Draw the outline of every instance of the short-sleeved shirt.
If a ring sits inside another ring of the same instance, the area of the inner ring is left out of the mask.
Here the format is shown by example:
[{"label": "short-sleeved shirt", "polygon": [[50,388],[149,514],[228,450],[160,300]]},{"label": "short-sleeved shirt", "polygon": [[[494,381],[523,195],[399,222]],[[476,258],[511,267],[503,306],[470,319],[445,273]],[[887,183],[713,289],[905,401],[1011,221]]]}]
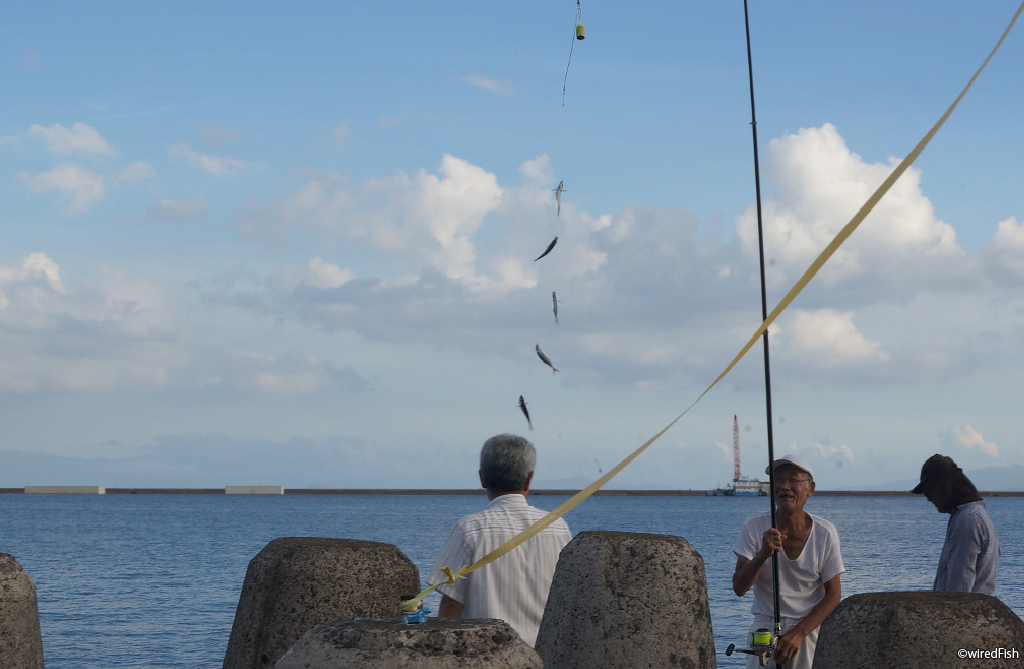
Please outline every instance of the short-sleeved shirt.
[{"label": "short-sleeved shirt", "polygon": [[[469,574],[466,578],[438,587],[439,592],[463,604],[462,618],[497,618],[505,621],[532,647],[535,643],[559,555],[572,536],[564,520],[558,519],[541,532],[507,554]],[[522,494],[506,494],[493,499],[485,510],[465,516],[457,522],[441,552],[429,580],[431,585],[446,580],[440,567],[448,566],[454,571],[471,564],[500,546],[545,516],[547,512],[529,505]]]},{"label": "short-sleeved shirt", "polygon": [[[817,515],[809,514],[812,520],[811,531],[800,555],[794,560],[789,558],[783,550],[778,553],[779,574],[780,616],[790,618],[804,618],[824,597],[824,584],[845,570],[841,556],[838,534],[833,524]],[[763,546],[763,535],[771,526],[771,515],[769,511],[749,516],[744,523],[733,549],[735,555],[752,560]],[[772,571],[768,563],[761,570],[753,587],[754,598],[751,610],[756,614],[773,616]]]},{"label": "short-sleeved shirt", "polygon": [[948,521],[945,542],[943,546],[933,587],[933,591],[969,592],[994,595],[1001,550],[996,531],[982,500],[956,506]]}]

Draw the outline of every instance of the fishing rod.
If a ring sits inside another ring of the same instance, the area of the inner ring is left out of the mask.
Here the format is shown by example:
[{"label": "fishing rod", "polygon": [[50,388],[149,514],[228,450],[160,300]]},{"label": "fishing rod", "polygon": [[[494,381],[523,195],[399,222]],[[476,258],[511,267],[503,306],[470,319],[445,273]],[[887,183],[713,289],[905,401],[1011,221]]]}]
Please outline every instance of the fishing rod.
[{"label": "fishing rod", "polygon": [[[754,86],[748,5],[748,0],[744,0],[744,10],[753,149],[760,278],[762,315],[762,322],[768,318],[761,194]],[[772,572],[774,632],[760,628],[752,634],[751,649],[737,649],[731,643],[725,654],[731,655],[733,651],[759,656],[760,666],[765,666],[781,634],[778,555],[774,550],[771,557]],[[766,328],[762,334],[765,382],[766,411],[771,528],[777,530],[775,490],[774,454],[768,332]]]}]

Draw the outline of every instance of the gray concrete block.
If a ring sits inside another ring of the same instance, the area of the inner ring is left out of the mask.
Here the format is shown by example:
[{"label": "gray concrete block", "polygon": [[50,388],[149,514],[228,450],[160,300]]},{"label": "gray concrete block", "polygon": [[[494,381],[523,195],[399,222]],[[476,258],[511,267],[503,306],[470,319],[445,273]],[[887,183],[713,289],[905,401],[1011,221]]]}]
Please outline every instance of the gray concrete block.
[{"label": "gray concrete block", "polygon": [[613,532],[581,532],[562,550],[535,647],[546,669],[655,668],[680,667],[690,669],[717,667],[703,559],[685,539],[675,536]]},{"label": "gray concrete block", "polygon": [[[1024,668],[1024,622],[997,598],[982,594],[934,592],[891,592],[853,595],[842,601],[821,626],[816,651],[814,667],[828,669],[875,667],[879,669],[986,668]],[[984,656],[977,653],[998,652],[1000,648],[1011,653],[1009,657]]]},{"label": "gray concrete block", "polygon": [[504,621],[491,619],[432,619],[423,625],[410,625],[391,620],[371,620],[337,621],[316,626],[301,638],[276,665],[275,669],[451,669],[542,669],[542,664],[536,652],[520,639],[514,630]]},{"label": "gray concrete block", "polygon": [[23,669],[43,669],[44,665],[41,635],[35,587],[33,580],[10,554],[0,553],[0,667]]},{"label": "gray concrete block", "polygon": [[420,590],[418,569],[398,548],[390,544],[342,539],[312,538],[279,538],[272,541],[251,560],[247,570],[223,664],[223,669],[261,669],[270,667],[308,630],[318,624],[338,619],[399,616],[401,594],[416,594]]}]

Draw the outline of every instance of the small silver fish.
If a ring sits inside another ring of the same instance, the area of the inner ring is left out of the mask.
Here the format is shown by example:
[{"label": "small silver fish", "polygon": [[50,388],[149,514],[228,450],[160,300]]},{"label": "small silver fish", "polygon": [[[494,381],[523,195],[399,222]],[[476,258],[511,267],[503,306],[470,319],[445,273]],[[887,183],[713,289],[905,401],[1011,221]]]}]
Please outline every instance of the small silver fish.
[{"label": "small silver fish", "polygon": [[542,350],[538,344],[536,344],[536,350],[537,354],[541,360],[553,370],[553,374],[554,374],[560,371],[553,366],[552,362]]},{"label": "small silver fish", "polygon": [[561,195],[564,190],[564,180],[561,180],[556,188],[551,190],[556,193],[557,212],[557,216],[561,217],[560,216]]},{"label": "small silver fish", "polygon": [[526,418],[528,422],[529,430],[532,431],[534,430],[532,423],[528,410],[527,411],[525,400],[521,394],[519,397],[519,407]]},{"label": "small silver fish", "polygon": [[553,306],[554,318],[554,323],[559,325],[558,312],[558,301],[555,290],[552,293]]},{"label": "small silver fish", "polygon": [[541,255],[535,258],[535,262],[539,260],[544,257],[550,253],[557,243],[558,237],[556,236]]}]

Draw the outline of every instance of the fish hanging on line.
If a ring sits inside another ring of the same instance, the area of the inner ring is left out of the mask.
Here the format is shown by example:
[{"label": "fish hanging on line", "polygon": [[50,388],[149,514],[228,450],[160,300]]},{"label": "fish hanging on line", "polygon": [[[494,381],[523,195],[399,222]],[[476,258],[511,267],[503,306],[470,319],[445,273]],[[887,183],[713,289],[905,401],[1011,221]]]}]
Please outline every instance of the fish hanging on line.
[{"label": "fish hanging on line", "polygon": [[557,211],[556,217],[560,217],[561,195],[564,190],[564,180],[561,180],[556,188],[551,190],[556,194]]},{"label": "fish hanging on line", "polygon": [[558,237],[556,236],[541,255],[535,258],[535,262],[548,255],[554,248],[558,241]]},{"label": "fish hanging on line", "polygon": [[530,416],[528,411],[526,405],[523,395],[519,395],[519,407],[526,418],[528,422],[529,430],[532,431],[534,430]]},{"label": "fish hanging on line", "polygon": [[555,325],[559,324],[558,313],[558,304],[559,300],[558,299],[555,290],[552,293],[553,306],[554,320]]},{"label": "fish hanging on line", "polygon": [[548,357],[542,350],[538,344],[536,344],[536,350],[537,354],[541,360],[553,370],[553,374],[557,373],[561,371],[554,367],[551,361]]}]

